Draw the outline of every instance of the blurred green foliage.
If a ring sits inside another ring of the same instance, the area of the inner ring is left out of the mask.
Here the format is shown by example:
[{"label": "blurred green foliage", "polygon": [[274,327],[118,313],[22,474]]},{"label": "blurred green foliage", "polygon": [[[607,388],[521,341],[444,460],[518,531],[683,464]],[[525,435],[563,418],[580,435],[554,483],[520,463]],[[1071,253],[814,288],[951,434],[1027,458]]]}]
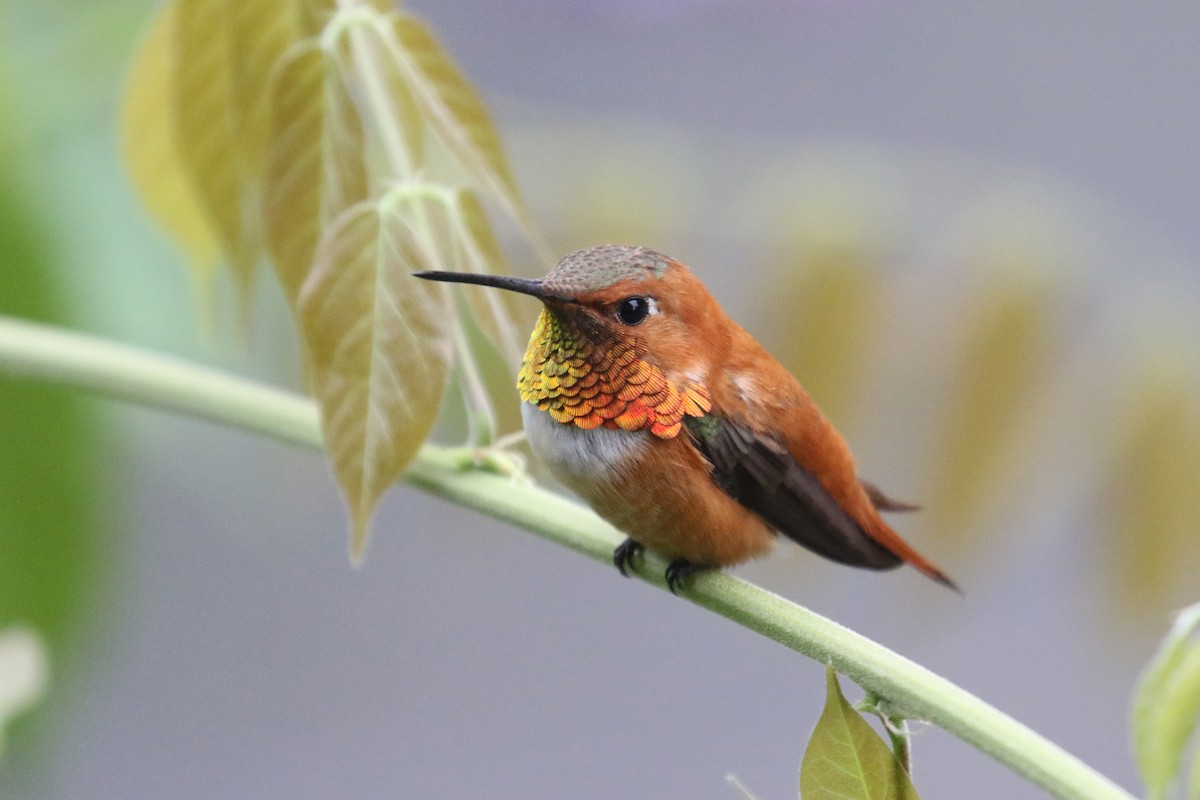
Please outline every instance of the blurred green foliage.
[{"label": "blurred green foliage", "polygon": [[1035,442],[1028,440],[1029,418],[1038,410],[1040,390],[1050,383],[1055,357],[1065,344],[1061,329],[1062,320],[1042,282],[1023,280],[1024,265],[1017,264],[984,277],[968,309],[952,359],[952,375],[933,448],[927,499],[932,517],[928,522],[946,541],[967,544],[1003,496],[1011,494],[1014,474],[1031,467],[1020,462],[1036,457]]},{"label": "blurred green foliage", "polygon": [[1196,591],[1196,577],[1200,572],[1200,547],[1196,547],[1200,530],[1200,363],[1192,343],[1162,343],[1152,352],[1143,352],[1123,380],[1118,418],[1112,423],[1114,437],[1106,454],[1107,468],[1097,492],[1111,519],[1104,542],[1112,557],[1107,559],[1116,589],[1110,606],[1136,618],[1144,607],[1168,606],[1179,596]]},{"label": "blurred green foliage", "polygon": [[[33,627],[47,642],[51,664],[51,684],[60,700],[74,670],[81,632],[94,605],[105,562],[103,555],[107,537],[100,474],[112,467],[105,460],[102,432],[91,402],[60,389],[0,376],[0,628],[19,622]],[[0,314],[53,323],[70,324],[61,290],[61,268],[42,204],[31,186],[29,137],[23,136],[5,79],[14,72],[0,68],[0,117],[15,122],[0,130]],[[51,704],[20,720],[12,729],[0,778],[0,795],[13,778],[8,772],[26,773],[40,754],[37,741],[50,732],[38,725],[38,717],[54,710]]]},{"label": "blurred green foliage", "polygon": [[859,404],[868,401],[861,389],[870,357],[879,343],[879,317],[885,302],[880,257],[866,237],[844,237],[834,234],[803,239],[791,243],[769,257],[763,273],[780,291],[763,291],[758,299],[767,320],[763,343],[792,370],[835,425],[854,417],[862,411]]}]

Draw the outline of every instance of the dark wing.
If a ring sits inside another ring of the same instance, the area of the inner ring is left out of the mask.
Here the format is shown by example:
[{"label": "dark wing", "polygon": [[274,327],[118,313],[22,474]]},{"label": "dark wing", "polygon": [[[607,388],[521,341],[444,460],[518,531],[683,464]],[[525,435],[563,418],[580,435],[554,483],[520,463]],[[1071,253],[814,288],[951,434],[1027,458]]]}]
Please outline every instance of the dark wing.
[{"label": "dark wing", "polygon": [[723,491],[757,514],[778,531],[806,548],[837,562],[876,569],[887,569],[899,565],[902,559],[869,537],[859,524],[836,503],[816,478],[799,464],[781,443],[726,418],[711,414],[699,418],[684,418],[693,442],[713,467],[712,479]]}]

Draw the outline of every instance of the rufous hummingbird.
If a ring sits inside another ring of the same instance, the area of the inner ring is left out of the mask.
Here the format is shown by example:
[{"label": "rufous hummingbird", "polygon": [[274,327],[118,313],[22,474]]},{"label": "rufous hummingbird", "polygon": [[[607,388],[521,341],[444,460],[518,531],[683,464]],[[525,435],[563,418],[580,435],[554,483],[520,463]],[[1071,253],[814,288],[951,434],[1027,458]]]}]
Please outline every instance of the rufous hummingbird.
[{"label": "rufous hummingbird", "polygon": [[874,569],[889,569],[906,561],[928,576],[955,589],[953,581],[904,541],[880,516],[881,511],[912,510],[859,479],[848,446],[797,381],[759,342],[729,317],[690,270],[679,262],[646,248],[603,245],[569,253],[541,280],[472,273],[418,272],[420,278],[495,287],[534,296],[543,302],[517,381],[525,430],[532,452],[550,467],[557,478],[629,538],[614,550],[613,561],[624,576],[644,545],[672,560],[664,577],[672,593],[695,570],[735,565],[770,550],[777,532],[836,562]]}]

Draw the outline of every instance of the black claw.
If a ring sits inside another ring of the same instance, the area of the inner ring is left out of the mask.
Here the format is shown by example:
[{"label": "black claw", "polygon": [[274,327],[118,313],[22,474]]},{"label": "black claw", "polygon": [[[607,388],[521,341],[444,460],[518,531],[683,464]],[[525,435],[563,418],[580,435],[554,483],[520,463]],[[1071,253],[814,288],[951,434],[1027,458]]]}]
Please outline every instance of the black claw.
[{"label": "black claw", "polygon": [[632,568],[634,558],[638,556],[644,549],[642,545],[631,538],[627,538],[623,543],[616,548],[613,553],[613,561],[622,576],[629,577],[628,569]]},{"label": "black claw", "polygon": [[668,588],[672,594],[678,594],[678,590],[686,579],[691,575],[706,568],[701,565],[694,564],[684,559],[676,559],[669,564],[665,572],[665,578]]}]

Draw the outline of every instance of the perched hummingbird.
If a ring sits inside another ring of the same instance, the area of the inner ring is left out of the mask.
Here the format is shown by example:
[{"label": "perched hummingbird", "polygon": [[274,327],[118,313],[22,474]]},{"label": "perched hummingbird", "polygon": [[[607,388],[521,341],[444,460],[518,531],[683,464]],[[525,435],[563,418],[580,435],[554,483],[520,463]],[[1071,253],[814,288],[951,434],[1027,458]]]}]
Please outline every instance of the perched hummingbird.
[{"label": "perched hummingbird", "polygon": [[433,271],[415,273],[420,278],[497,287],[537,297],[543,304],[517,381],[525,430],[532,452],[601,516],[630,537],[614,550],[614,562],[623,575],[644,545],[672,560],[664,575],[672,593],[695,570],[735,565],[770,550],[777,532],[838,563],[885,570],[906,561],[928,576],[955,589],[953,582],[884,523],[880,511],[913,510],[858,479],[848,446],[794,377],[745,330],[731,319],[684,264],[649,249],[605,244],[567,254],[542,280]]}]

